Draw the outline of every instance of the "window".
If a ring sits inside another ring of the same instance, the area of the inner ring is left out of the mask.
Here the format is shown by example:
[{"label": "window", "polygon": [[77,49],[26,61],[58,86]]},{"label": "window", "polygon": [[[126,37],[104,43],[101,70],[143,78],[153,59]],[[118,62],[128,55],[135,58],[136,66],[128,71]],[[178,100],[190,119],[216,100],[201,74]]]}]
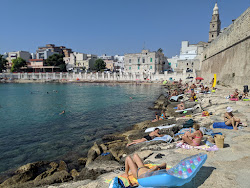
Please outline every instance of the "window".
[{"label": "window", "polygon": [[131,63],[131,59],[129,59],[129,63]]},{"label": "window", "polygon": [[129,67],[129,70],[131,70],[131,67]]},{"label": "window", "polygon": [[188,62],[187,65],[188,67]]},{"label": "window", "polygon": [[145,63],[145,58],[143,58],[143,63]]},{"label": "window", "polygon": [[214,28],[214,25],[211,26]]},{"label": "window", "polygon": [[212,39],[214,36],[215,35],[212,35]]},{"label": "window", "polygon": [[194,63],[192,61],[192,67]]},{"label": "window", "polygon": [[140,68],[140,66],[138,66],[138,71]]},{"label": "window", "polygon": [[152,58],[150,58],[150,62],[152,62]]},{"label": "window", "polygon": [[152,69],[152,66],[150,66],[150,69]]},{"label": "window", "polygon": [[138,58],[138,63],[140,63],[140,58]]}]

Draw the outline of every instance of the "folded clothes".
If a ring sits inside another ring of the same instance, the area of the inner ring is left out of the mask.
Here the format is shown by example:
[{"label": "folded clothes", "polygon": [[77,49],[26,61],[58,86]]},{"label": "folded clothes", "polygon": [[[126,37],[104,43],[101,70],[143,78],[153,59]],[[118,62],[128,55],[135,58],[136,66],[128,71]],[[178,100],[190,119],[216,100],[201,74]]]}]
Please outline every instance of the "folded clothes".
[{"label": "folded clothes", "polygon": [[226,122],[216,122],[213,124],[213,128],[217,128],[226,129],[233,129],[233,126],[228,126],[224,123]]}]

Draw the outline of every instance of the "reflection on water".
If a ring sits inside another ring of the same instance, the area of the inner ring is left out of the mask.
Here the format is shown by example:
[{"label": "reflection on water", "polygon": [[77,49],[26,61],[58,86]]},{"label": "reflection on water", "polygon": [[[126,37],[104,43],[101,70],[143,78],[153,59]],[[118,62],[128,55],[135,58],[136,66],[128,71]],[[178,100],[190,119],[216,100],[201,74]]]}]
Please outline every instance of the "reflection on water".
[{"label": "reflection on water", "polygon": [[[31,162],[42,160],[52,160],[59,159],[63,157],[79,157],[85,155],[89,147],[96,141],[101,140],[103,135],[121,131],[125,128],[141,121],[154,118],[153,112],[147,109],[161,92],[160,86],[154,85],[137,85],[124,84],[120,85],[116,84],[85,84],[79,83],[77,84],[0,84],[0,154],[0,172]],[[59,115],[65,109],[65,114]]]}]

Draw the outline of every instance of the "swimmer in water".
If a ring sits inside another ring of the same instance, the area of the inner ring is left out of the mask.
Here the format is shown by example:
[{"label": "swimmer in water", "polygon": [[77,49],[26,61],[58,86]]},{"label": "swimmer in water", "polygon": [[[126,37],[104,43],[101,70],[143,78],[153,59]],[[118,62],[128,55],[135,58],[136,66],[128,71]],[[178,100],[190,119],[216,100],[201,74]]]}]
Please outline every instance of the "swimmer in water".
[{"label": "swimmer in water", "polygon": [[63,110],[59,115],[65,114],[65,110]]},{"label": "swimmer in water", "polygon": [[130,99],[133,99],[131,96]]}]

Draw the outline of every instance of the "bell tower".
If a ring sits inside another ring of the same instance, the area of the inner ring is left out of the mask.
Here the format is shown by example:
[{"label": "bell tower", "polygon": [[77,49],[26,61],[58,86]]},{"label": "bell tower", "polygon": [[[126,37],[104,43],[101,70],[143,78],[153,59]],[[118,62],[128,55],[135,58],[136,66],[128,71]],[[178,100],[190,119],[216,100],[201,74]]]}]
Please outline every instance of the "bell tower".
[{"label": "bell tower", "polygon": [[209,38],[208,42],[210,43],[213,40],[220,34],[221,26],[221,22],[219,18],[219,9],[217,5],[217,4],[216,2],[213,10],[213,12],[212,19],[210,23]]}]

